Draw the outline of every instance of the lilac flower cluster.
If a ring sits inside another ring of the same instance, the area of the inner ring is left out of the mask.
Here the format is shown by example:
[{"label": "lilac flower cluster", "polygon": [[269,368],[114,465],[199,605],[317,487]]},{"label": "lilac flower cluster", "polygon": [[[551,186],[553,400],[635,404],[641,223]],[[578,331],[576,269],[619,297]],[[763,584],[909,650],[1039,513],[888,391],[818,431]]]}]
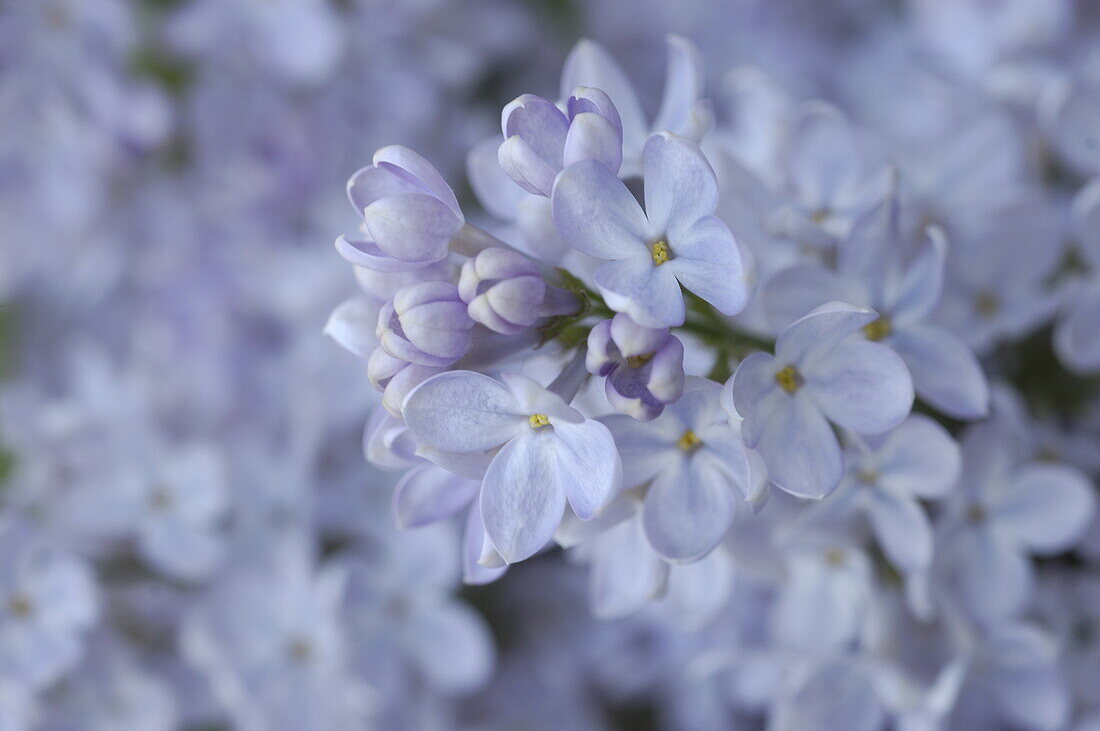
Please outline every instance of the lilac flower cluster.
[{"label": "lilac flower cluster", "polygon": [[0,729],[171,731],[421,729],[1001,729],[1100,730],[1100,55],[1100,13],[1086,0],[528,0],[10,0],[0,3],[0,615]]},{"label": "lilac flower cluster", "polygon": [[[659,635],[695,629],[689,648],[654,648],[647,662],[676,667],[647,681],[648,694],[694,682],[706,708],[674,709],[683,728],[722,728],[734,717],[766,714],[775,728],[1066,728],[1097,710],[1073,688],[1100,684],[1096,663],[1069,671],[1061,658],[1093,643],[1053,625],[1041,586],[1095,584],[1097,428],[1094,372],[1100,319],[1091,290],[1095,185],[1076,175],[1100,118],[1063,67],[1023,88],[1002,88],[1039,60],[1007,53],[964,82],[932,70],[913,71],[876,120],[878,95],[857,88],[883,55],[914,52],[877,24],[875,41],[845,50],[845,70],[829,102],[788,89],[755,67],[730,71],[721,106],[704,99],[703,57],[684,36],[668,36],[665,92],[650,126],[628,72],[598,43],[582,40],[567,55],[556,100],[525,92],[502,108],[502,134],[471,148],[466,173],[486,217],[478,218],[426,159],[405,148],[384,148],[347,185],[361,227],[337,240],[337,250],[355,267],[361,294],[333,312],[328,332],[362,358],[383,399],[364,436],[369,461],[404,473],[393,500],[397,522],[415,526],[464,514],[463,565],[467,584],[494,582],[511,566],[561,550],[588,570],[587,601],[597,618],[637,617]],[[924,25],[980,10],[914,2],[904,44],[924,42]],[[1001,13],[1043,13],[1022,0]],[[870,24],[888,22],[863,9],[852,16]],[[1069,404],[1051,381],[1069,384]]]}]

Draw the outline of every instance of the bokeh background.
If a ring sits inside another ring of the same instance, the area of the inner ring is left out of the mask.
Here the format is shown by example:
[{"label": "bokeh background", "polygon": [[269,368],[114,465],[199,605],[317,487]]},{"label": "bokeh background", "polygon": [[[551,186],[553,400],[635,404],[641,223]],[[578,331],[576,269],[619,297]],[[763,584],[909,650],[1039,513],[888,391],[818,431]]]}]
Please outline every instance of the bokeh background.
[{"label": "bokeh background", "polygon": [[[365,418],[377,400],[357,360],[323,334],[328,314],[357,287],[331,242],[356,222],[344,195],[345,180],[383,144],[400,143],[419,151],[445,174],[473,219],[478,208],[463,171],[466,151],[499,131],[500,107],[524,91],[555,97],[562,60],[578,38],[595,38],[620,59],[652,112],[661,97],[667,32],[680,33],[699,45],[718,114],[742,122],[769,113],[766,97],[738,107],[744,96],[726,72],[749,65],[763,70],[795,99],[831,98],[870,123],[923,122],[910,91],[895,93],[914,68],[931,69],[964,89],[993,93],[997,63],[1020,54],[1059,59],[1069,39],[1096,37],[1096,5],[1020,1],[988,16],[936,12],[934,0],[7,0],[0,5],[0,591],[0,728],[116,729],[703,728],[720,701],[706,679],[714,637],[752,636],[752,617],[729,618],[718,631],[672,633],[652,615],[608,622],[589,616],[583,571],[555,553],[516,568],[497,586],[462,587],[455,525],[397,532],[388,507],[394,477],[365,463],[361,442]],[[11,587],[28,574],[43,598],[32,608]],[[50,614],[28,629],[24,617],[48,606]]]}]

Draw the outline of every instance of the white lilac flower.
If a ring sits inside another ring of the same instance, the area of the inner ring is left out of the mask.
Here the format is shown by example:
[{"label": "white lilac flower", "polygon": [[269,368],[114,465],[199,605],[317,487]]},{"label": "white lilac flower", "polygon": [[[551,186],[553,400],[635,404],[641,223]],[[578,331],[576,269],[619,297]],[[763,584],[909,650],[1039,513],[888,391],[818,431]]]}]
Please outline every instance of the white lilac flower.
[{"label": "white lilac flower", "polygon": [[1028,601],[1033,580],[1030,555],[1053,555],[1071,548],[1082,537],[1096,510],[1096,498],[1087,479],[1078,470],[1062,465],[1020,460],[1013,444],[995,422],[972,425],[962,440],[963,467],[957,492],[947,504],[948,510],[937,524],[939,556],[935,569],[968,612],[981,619],[1009,618],[1022,609]]},{"label": "white lilac flower", "polygon": [[645,142],[645,210],[625,185],[602,164],[588,159],[574,164],[557,177],[552,198],[554,220],[564,241],[581,252],[606,261],[592,275],[612,309],[629,314],[638,324],[654,328],[682,325],[686,316],[681,284],[724,314],[734,315],[744,307],[748,295],[741,276],[742,260],[731,232],[713,215],[718,199],[718,187],[713,170],[696,144],[670,133],[658,133]]},{"label": "white lilac flower", "polygon": [[925,571],[931,565],[933,554],[933,530],[927,515],[919,500],[938,500],[944,498],[956,484],[959,476],[961,460],[958,446],[945,429],[933,420],[919,415],[913,415],[886,434],[855,441],[845,452],[846,474],[837,491],[826,500],[812,507],[804,519],[809,522],[838,522],[857,514],[866,516],[876,541],[890,562],[903,573]]},{"label": "white lilac flower", "polygon": [[659,418],[643,423],[627,415],[606,416],[602,421],[610,428],[623,461],[625,488],[646,488],[642,511],[642,521],[648,541],[661,556],[674,561],[691,561],[703,557],[720,542],[733,521],[739,496],[747,500],[751,484],[749,459],[743,444],[729,425],[719,401],[720,387],[712,381],[693,377],[686,385],[681,399],[666,408]]},{"label": "white lilac flower", "polygon": [[739,366],[731,381],[733,404],[744,420],[741,431],[746,445],[756,450],[764,460],[771,482],[792,494],[819,499],[835,490],[843,475],[843,456],[830,422],[859,434],[880,434],[899,424],[909,412],[913,399],[912,381],[902,359],[883,344],[852,337],[877,318],[875,312],[843,303],[827,303],[792,324],[778,337],[774,355],[753,352]]},{"label": "white lilac flower", "polygon": [[502,128],[505,140],[499,148],[498,159],[501,169],[518,185],[531,194],[550,197],[557,174],[564,168],[579,160],[592,159],[602,163],[615,175],[622,164],[622,125],[617,110],[607,95],[599,89],[580,87],[572,91],[564,105],[564,113],[554,103],[532,94],[522,95],[504,107],[502,114]]},{"label": "white lilac flower", "polygon": [[522,376],[505,374],[503,383],[484,375],[467,371],[452,371],[432,377],[413,390],[406,399],[402,411],[406,423],[420,442],[443,453],[474,454],[500,447],[485,472],[480,498],[480,516],[493,547],[508,564],[530,557],[549,540],[560,523],[567,503],[582,520],[592,518],[615,498],[622,485],[622,466],[610,433],[604,425],[584,417],[555,393]]},{"label": "white lilac flower", "polygon": [[667,328],[652,329],[638,325],[626,313],[618,313],[611,319],[600,322],[589,332],[586,366],[589,373],[605,378],[605,395],[614,408],[637,419],[646,420],[658,417],[667,405],[676,401],[681,397],[684,387],[684,346]]},{"label": "white lilac flower", "polygon": [[79,661],[83,648],[84,636],[99,617],[97,593],[90,566],[77,557],[53,549],[39,537],[18,526],[0,525],[0,665],[0,676],[34,688],[46,686],[59,678]]},{"label": "white lilac flower", "polygon": [[879,317],[862,330],[867,339],[884,343],[900,355],[908,367],[917,394],[941,411],[956,418],[975,419],[988,413],[989,390],[981,366],[964,342],[949,331],[928,321],[939,301],[943,283],[947,244],[937,229],[928,230],[928,239],[909,262],[904,261],[905,247],[899,231],[897,202],[892,194],[856,220],[848,237],[838,244],[836,270],[809,264],[787,268],[769,279],[764,290],[765,308],[780,327],[829,301],[843,301],[875,310]]}]

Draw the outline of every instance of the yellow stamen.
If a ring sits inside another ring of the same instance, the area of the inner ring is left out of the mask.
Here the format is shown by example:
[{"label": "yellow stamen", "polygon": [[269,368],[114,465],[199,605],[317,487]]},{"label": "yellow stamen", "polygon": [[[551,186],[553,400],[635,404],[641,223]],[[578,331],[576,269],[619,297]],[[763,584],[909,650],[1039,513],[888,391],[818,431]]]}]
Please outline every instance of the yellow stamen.
[{"label": "yellow stamen", "polygon": [[640,368],[653,357],[654,353],[644,354],[626,357],[627,365],[632,368]]},{"label": "yellow stamen", "polygon": [[688,429],[683,434],[677,442],[677,446],[685,452],[691,452],[698,448],[702,443],[702,441],[692,430]]},{"label": "yellow stamen", "polygon": [[979,524],[985,521],[987,514],[984,506],[976,503],[968,507],[966,514],[969,521],[974,524]]},{"label": "yellow stamen", "polygon": [[890,335],[892,331],[892,323],[888,316],[883,315],[862,328],[862,332],[868,340],[875,341],[879,341]]},{"label": "yellow stamen", "polygon": [[846,558],[844,550],[836,547],[832,547],[827,550],[824,557],[827,563],[833,566],[840,566],[844,565]]},{"label": "yellow stamen", "polygon": [[672,256],[667,243],[664,239],[659,239],[651,245],[651,254],[654,264],[658,266],[670,260]]},{"label": "yellow stamen", "polygon": [[9,598],[8,606],[10,613],[16,617],[27,617],[33,612],[33,605],[27,597],[17,594]]},{"label": "yellow stamen", "polygon": [[549,425],[550,422],[547,414],[534,414],[529,417],[529,423],[532,429],[538,429]]},{"label": "yellow stamen", "polygon": [[857,474],[857,479],[862,483],[866,485],[873,485],[878,481],[879,475],[877,471],[871,470],[859,470]]},{"label": "yellow stamen", "polygon": [[775,377],[780,386],[789,394],[793,394],[802,385],[803,381],[795,366],[787,365],[777,373]]},{"label": "yellow stamen", "polygon": [[987,290],[979,293],[974,302],[974,309],[977,314],[985,318],[991,318],[999,312],[1000,306],[999,299],[995,293]]}]

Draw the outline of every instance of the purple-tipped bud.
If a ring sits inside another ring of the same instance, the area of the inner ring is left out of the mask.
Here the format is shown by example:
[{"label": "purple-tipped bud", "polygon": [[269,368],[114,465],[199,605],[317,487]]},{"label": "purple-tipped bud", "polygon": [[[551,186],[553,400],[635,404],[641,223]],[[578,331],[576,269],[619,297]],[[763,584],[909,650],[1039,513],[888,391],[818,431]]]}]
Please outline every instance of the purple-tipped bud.
[{"label": "purple-tipped bud", "polygon": [[653,329],[638,325],[623,312],[594,326],[589,336],[585,367],[592,374],[605,377],[605,393],[612,407],[639,420],[649,420],[657,417],[667,404],[675,402],[682,395],[685,377],[683,366],[684,349],[682,343],[666,328]]},{"label": "purple-tipped bud", "polygon": [[463,265],[458,288],[461,299],[468,304],[468,317],[496,332],[504,334],[515,334],[531,326],[539,318],[547,288],[533,263],[517,252],[497,247],[484,250]]},{"label": "purple-tipped bud", "polygon": [[578,87],[566,103],[567,114],[551,101],[526,93],[505,106],[502,113],[502,129],[505,140],[498,150],[498,162],[505,173],[515,182],[530,193],[550,197],[556,175],[566,166],[582,159],[597,159],[617,173],[622,161],[622,129],[620,117],[609,97],[598,89]]},{"label": "purple-tipped bud", "polygon": [[459,296],[457,288],[449,282],[431,281],[408,285],[398,290],[392,301],[384,305],[380,311],[376,332],[382,349],[390,356],[422,366],[440,367],[450,365],[463,356],[470,349],[472,321],[466,311],[466,305]]},{"label": "purple-tipped bud", "polygon": [[454,193],[436,169],[422,157],[407,148],[395,145],[382,148],[375,153],[372,165],[358,171],[348,180],[347,193],[353,207],[364,217],[362,230],[338,239],[336,248],[352,264],[382,271],[405,271],[438,262],[447,256],[451,239],[462,230],[465,220]]}]

